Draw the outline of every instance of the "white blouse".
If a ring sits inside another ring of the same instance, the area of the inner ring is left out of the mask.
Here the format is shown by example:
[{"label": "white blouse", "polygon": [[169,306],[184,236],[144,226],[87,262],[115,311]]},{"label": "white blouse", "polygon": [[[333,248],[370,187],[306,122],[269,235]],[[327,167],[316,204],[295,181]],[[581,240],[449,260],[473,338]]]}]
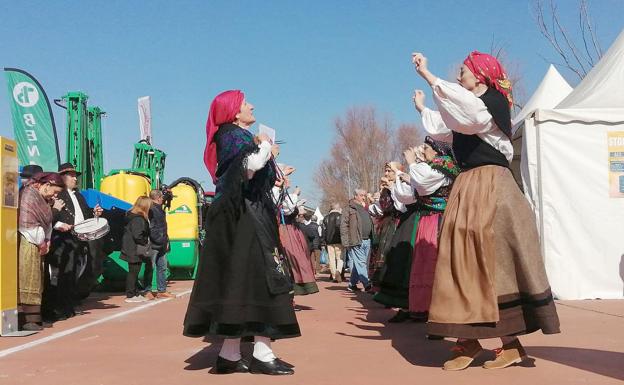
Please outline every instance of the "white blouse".
[{"label": "white blouse", "polygon": [[287,194],[285,197],[284,201],[282,203],[282,208],[284,215],[292,215],[297,207],[297,204],[299,200],[299,195],[295,194]]},{"label": "white blouse", "polygon": [[19,228],[19,233],[23,235],[28,242],[37,246],[43,243],[46,239],[50,239],[52,229],[50,228],[46,230],[41,226],[37,226],[32,228]]},{"label": "white blouse", "polygon": [[451,182],[450,179],[440,172],[434,169],[427,163],[423,162],[413,163],[409,165],[410,185],[415,189],[419,196],[427,196],[434,193],[440,188],[444,186],[448,186]]},{"label": "white blouse", "polygon": [[373,203],[369,205],[368,210],[369,214],[374,217],[379,217],[383,216],[383,212],[380,205],[379,200],[378,200]]},{"label": "white blouse", "polygon": [[510,163],[513,158],[513,147],[509,138],[499,129],[484,103],[480,98],[460,85],[446,81],[438,78],[432,86],[434,99],[440,111],[433,111],[427,108],[421,112],[423,125],[428,134],[434,139],[452,143],[452,131],[468,135],[477,135],[485,142],[491,145],[505,156]]},{"label": "white blouse", "polygon": [[414,190],[411,185],[400,180],[399,176],[404,173],[400,171],[396,171],[396,179],[393,187],[392,196],[395,201],[401,204],[400,208],[395,205],[395,208],[400,211],[405,212],[406,208],[405,206],[416,202],[416,198]]},{"label": "white blouse", "polygon": [[248,178],[251,179],[255,173],[257,171],[263,168],[269,160],[271,156],[271,144],[267,141],[262,141],[259,145],[259,151],[255,153],[251,154],[247,156],[247,162]]},{"label": "white blouse", "polygon": [[272,188],[273,198],[276,205],[282,204],[281,205],[282,210],[285,215],[290,215],[294,212],[297,207],[297,204],[299,200],[299,194],[286,194],[282,202],[279,201],[282,189],[283,188],[275,186]]}]

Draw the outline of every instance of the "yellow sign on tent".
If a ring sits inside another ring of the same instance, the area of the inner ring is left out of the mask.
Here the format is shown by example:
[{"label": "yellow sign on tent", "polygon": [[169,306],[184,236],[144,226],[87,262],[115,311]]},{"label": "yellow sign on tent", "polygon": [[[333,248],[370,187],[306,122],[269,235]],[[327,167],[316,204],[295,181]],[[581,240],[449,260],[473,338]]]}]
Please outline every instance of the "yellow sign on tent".
[{"label": "yellow sign on tent", "polygon": [[608,156],[609,178],[609,196],[612,198],[624,198],[624,131],[612,131],[607,133],[608,139]]}]

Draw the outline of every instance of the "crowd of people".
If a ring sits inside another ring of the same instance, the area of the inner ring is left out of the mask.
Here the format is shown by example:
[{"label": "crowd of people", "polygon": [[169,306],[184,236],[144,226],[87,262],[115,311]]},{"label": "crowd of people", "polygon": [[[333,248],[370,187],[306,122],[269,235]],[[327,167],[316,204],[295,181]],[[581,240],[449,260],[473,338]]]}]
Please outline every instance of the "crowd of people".
[{"label": "crowd of people", "polygon": [[[98,205],[91,209],[78,188],[77,178],[80,174],[70,162],[60,165],[57,172],[44,172],[38,165],[26,165],[21,171],[22,185],[19,195],[18,236],[18,321],[20,330],[39,331],[57,322],[83,313],[81,302],[95,285],[102,271],[103,256],[103,245],[100,239],[86,241],[78,237],[73,230],[75,226],[91,218],[100,217],[104,210]],[[140,302],[157,298],[168,298],[174,296],[166,290],[167,270],[166,254],[169,246],[165,213],[162,208],[164,194],[159,190],[153,190],[148,197],[139,197],[132,209],[128,211],[123,232],[123,243],[121,258],[128,262],[129,270],[126,286],[127,302]],[[153,265],[157,268],[157,290],[152,291]],[[145,265],[142,284],[136,282],[141,266]]]},{"label": "crowd of people", "polygon": [[[216,197],[207,217],[208,236],[202,251],[198,273],[185,318],[184,334],[195,338],[214,334],[225,338],[215,366],[216,373],[246,372],[275,375],[294,374],[293,368],[274,354],[270,341],[300,336],[294,296],[317,294],[322,252],[327,254],[328,279],[339,283],[350,273],[345,289],[351,292],[362,290],[372,294],[375,301],[397,312],[388,322],[426,322],[429,339],[457,338],[449,359],[442,365],[445,370],[463,370],[482,352],[480,338],[501,338],[502,347],[496,350],[496,357],[482,365],[488,369],[504,368],[522,361],[527,356],[517,336],[541,330],[545,334],[559,333],[559,322],[540,252],[535,220],[508,167],[512,158],[510,106],[512,101],[511,85],[500,63],[494,57],[474,51],[464,60],[456,84],[443,80],[429,72],[427,58],[419,52],[411,57],[417,73],[431,86],[437,110],[426,108],[424,91],[417,90],[412,99],[428,135],[421,145],[405,149],[401,161],[388,160],[377,192],[367,192],[359,188],[343,209],[336,201],[320,225],[301,205],[300,188],[291,189],[292,166],[275,163],[280,149],[265,133],[255,137],[247,130],[255,121],[254,108],[238,89],[218,94],[211,104],[206,130],[207,138],[204,160],[216,186]],[[240,341],[254,339],[252,359],[241,357]]]},{"label": "crowd of people", "polygon": [[[429,72],[427,57],[415,52],[411,58],[417,72],[431,88],[437,111],[426,107],[424,91],[414,92],[413,102],[428,136],[421,145],[404,149],[403,159],[385,162],[377,191],[356,190],[348,202],[334,202],[322,221],[306,211],[299,187],[290,185],[295,168],[276,161],[280,147],[265,133],[253,136],[248,129],[255,121],[254,108],[239,90],[225,91],[213,99],[208,116],[204,162],[216,186],[215,198],[206,216],[207,235],[202,248],[195,282],[185,317],[183,334],[192,337],[216,336],[225,337],[215,367],[216,373],[246,372],[275,375],[294,374],[293,366],[274,355],[271,341],[300,336],[295,296],[319,293],[317,281],[324,273],[331,282],[340,283],[349,275],[344,289],[353,292],[364,290],[378,303],[397,311],[387,322],[426,322],[429,339],[457,338],[451,357],[442,365],[445,370],[463,370],[483,351],[479,339],[500,337],[502,346],[484,367],[490,369],[503,368],[522,361],[527,355],[517,336],[541,330],[545,334],[559,333],[559,322],[539,247],[539,240],[532,212],[508,169],[512,157],[510,108],[512,101],[511,84],[496,57],[474,51],[463,62],[456,84],[443,80]],[[71,317],[80,312],[77,283],[94,259],[89,257],[99,245],[81,239],[72,231],[75,225],[103,213],[98,204],[91,210],[77,187],[78,171],[68,162],[52,173],[32,165],[24,167],[19,209],[19,293],[20,327],[24,330],[41,330],[47,323]],[[173,296],[166,289],[167,256],[169,245],[162,190],[154,190],[147,196],[140,196],[126,215],[120,257],[127,262],[126,301],[133,303]],[[240,342],[253,339],[254,346],[251,359],[241,357]],[[157,286],[152,286],[155,267]]]}]

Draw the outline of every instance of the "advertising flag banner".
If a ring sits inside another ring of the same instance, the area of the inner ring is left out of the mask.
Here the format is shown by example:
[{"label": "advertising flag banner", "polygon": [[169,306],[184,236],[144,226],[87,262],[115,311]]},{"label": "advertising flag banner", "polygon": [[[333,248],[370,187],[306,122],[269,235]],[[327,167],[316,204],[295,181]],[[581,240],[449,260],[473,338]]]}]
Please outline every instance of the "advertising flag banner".
[{"label": "advertising flag banner", "polygon": [[141,140],[145,140],[151,144],[152,135],[151,132],[151,100],[149,96],[145,96],[138,99],[138,109],[140,126]]},{"label": "advertising flag banner", "polygon": [[57,171],[60,160],[56,130],[51,108],[49,101],[41,85],[33,76],[22,70],[13,68],[4,68],[7,81],[15,139],[18,149],[18,157],[20,166],[35,164],[41,166],[44,171]]}]

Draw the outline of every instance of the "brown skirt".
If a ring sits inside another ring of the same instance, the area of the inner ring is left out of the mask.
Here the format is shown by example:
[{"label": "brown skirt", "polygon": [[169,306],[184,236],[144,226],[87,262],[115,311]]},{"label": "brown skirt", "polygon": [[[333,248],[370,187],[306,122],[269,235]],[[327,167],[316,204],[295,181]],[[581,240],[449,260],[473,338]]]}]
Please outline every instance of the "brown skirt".
[{"label": "brown skirt", "polygon": [[489,338],[527,334],[541,329],[544,334],[559,333],[559,321],[544,266],[534,216],[526,200],[517,186],[509,169],[498,166],[484,166],[461,173],[454,184],[443,219],[435,277],[429,314],[428,333],[434,335],[464,338]]}]

